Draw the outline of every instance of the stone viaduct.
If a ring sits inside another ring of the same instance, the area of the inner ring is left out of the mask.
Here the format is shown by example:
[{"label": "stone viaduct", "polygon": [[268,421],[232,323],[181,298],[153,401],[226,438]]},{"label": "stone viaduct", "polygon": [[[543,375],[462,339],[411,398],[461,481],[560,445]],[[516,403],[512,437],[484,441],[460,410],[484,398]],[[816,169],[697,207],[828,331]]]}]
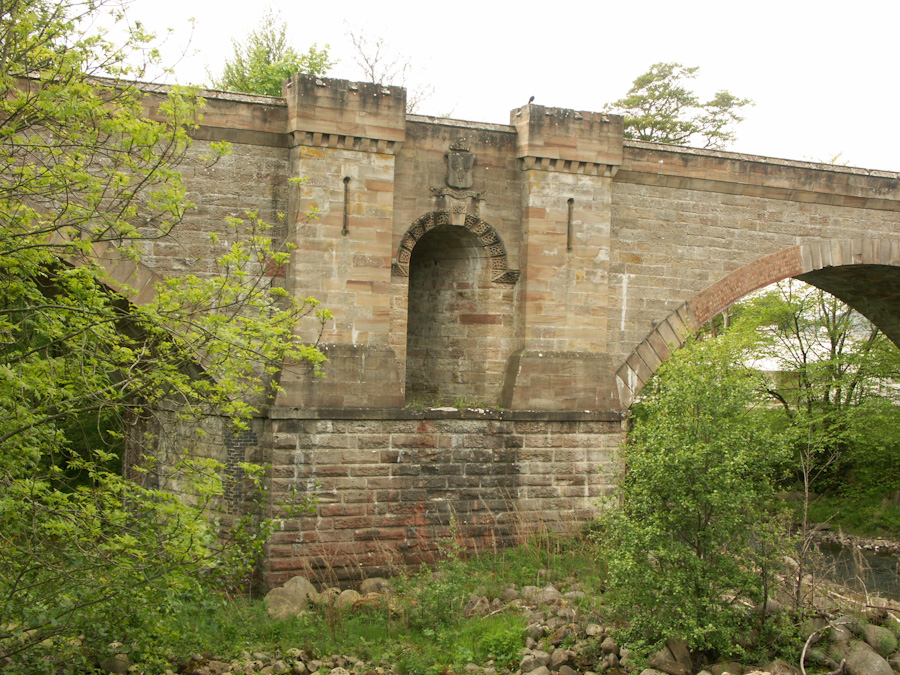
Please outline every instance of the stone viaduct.
[{"label": "stone viaduct", "polygon": [[270,464],[273,504],[292,486],[319,492],[316,516],[285,520],[269,545],[264,572],[273,585],[301,572],[331,571],[345,581],[395,563],[427,560],[453,520],[468,547],[479,550],[507,544],[533,527],[578,525],[613,487],[625,413],[647,379],[689,333],[745,294],[777,280],[795,276],[828,290],[863,312],[900,343],[900,174],[623,140],[621,116],[529,105],[512,110],[509,126],[406,115],[404,89],[295,75],[277,98],[209,92],[205,119],[194,135],[198,153],[211,141],[231,141],[234,152],[213,166],[184,169],[193,208],[171,240],[149,243],[144,263],[157,274],[209,270],[208,232],[249,208],[271,223],[286,214],[275,235],[296,246],[288,267],[271,273],[298,296],[314,296],[335,313],[320,342],[329,359],[324,380],[286,364],[278,395],[242,437],[224,435],[213,453],[233,464],[246,457]]}]

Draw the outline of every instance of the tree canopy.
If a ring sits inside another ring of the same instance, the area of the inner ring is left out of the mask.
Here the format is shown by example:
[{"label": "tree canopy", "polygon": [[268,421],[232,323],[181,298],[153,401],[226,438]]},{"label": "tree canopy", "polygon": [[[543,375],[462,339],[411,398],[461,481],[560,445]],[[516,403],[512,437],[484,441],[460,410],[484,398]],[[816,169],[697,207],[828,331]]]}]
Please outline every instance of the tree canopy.
[{"label": "tree canopy", "polygon": [[733,126],[741,121],[740,110],[753,104],[750,99],[740,98],[726,90],[718,91],[709,101],[703,101],[689,87],[689,81],[696,77],[699,67],[687,67],[675,62],[655,64],[645,73],[636,78],[626,96],[606,106],[605,110],[624,115],[625,137],[630,139],[679,145],[690,145],[706,148],[721,149],[736,139]]},{"label": "tree canopy", "polygon": [[93,30],[100,11],[118,8],[89,0],[13,0],[0,12],[0,168],[0,617],[0,662],[13,657],[48,672],[58,660],[75,669],[100,653],[111,640],[132,639],[131,650],[152,644],[160,615],[203,580],[223,576],[215,535],[205,511],[222,493],[219,465],[183,452],[172,468],[191,500],[184,502],[151,484],[123,477],[122,456],[127,445],[139,469],[149,467],[156,438],[141,433],[142,423],[163,406],[178,420],[219,413],[238,425],[253,410],[246,395],[262,395],[271,385],[271,375],[286,358],[318,363],[324,358],[315,348],[294,342],[293,328],[300,318],[317,311],[314,299],[294,300],[263,277],[266,264],[285,262],[288,252],[275,249],[263,223],[252,213],[223,225],[235,243],[222,249],[215,275],[164,281],[149,301],[139,306],[128,303],[129,281],[113,280],[100,260],[137,263],[147,241],[172,235],[188,206],[179,166],[201,159],[191,152],[189,131],[202,113],[202,101],[189,91],[173,89],[149,106],[145,92],[132,82],[141,69],[128,63],[144,53],[149,35],[127,25],[125,43],[114,44]]},{"label": "tree canopy", "polygon": [[233,56],[226,61],[222,74],[211,81],[214,87],[226,90],[275,96],[280,96],[283,81],[296,73],[323,75],[335,64],[330,58],[328,45],[321,49],[314,44],[303,54],[288,45],[286,24],[272,9],[267,9],[258,27],[251,31],[243,44],[233,39]]}]

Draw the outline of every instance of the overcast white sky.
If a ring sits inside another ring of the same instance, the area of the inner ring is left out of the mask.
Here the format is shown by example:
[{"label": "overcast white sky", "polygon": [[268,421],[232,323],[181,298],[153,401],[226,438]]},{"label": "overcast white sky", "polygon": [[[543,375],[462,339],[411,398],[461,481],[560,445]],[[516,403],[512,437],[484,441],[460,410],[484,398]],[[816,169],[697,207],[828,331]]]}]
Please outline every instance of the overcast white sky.
[{"label": "overcast white sky", "polygon": [[[752,2],[648,0],[628,2],[607,0],[548,2],[473,0],[433,2],[334,0],[284,2],[275,0],[270,3],[288,23],[289,37],[296,48],[329,44],[332,56],[341,62],[328,75],[349,79],[362,79],[346,32],[348,27],[378,37],[409,59],[417,70],[411,84],[431,84],[436,90],[419,112],[485,122],[508,123],[510,110],[525,103],[532,94],[543,105],[594,111],[625,94],[633,79],[655,62],[672,61],[700,68],[695,89],[706,97],[721,88],[756,102],[738,129],[738,141],[730,150],[791,159],[826,160],[842,152],[840,161],[864,168],[900,171],[900,0],[858,0],[852,3],[829,0],[757,0]],[[267,0],[136,0],[129,14],[161,35],[173,29],[163,51],[171,63],[188,47],[175,69],[179,82],[201,84],[207,81],[207,68],[217,72],[232,52],[231,37],[241,40],[261,20]]]}]

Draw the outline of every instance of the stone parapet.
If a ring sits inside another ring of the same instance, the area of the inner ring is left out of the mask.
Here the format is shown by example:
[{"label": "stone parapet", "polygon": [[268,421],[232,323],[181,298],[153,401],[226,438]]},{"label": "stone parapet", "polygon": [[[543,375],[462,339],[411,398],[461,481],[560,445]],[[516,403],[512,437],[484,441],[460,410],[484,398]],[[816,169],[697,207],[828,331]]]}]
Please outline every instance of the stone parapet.
[{"label": "stone parapet", "polygon": [[287,103],[288,115],[286,131],[291,135],[293,145],[321,145],[383,153],[396,154],[406,135],[406,92],[404,88],[296,74],[284,84],[283,93]]},{"label": "stone parapet", "polygon": [[516,128],[518,135],[518,156],[526,169],[538,169],[611,176],[622,162],[623,150],[623,118],[619,115],[581,111],[529,104],[511,112],[511,124]]},{"label": "stone parapet", "polygon": [[652,143],[625,141],[622,165],[616,175],[616,181],[686,190],[790,201],[813,204],[892,211],[900,211],[900,173],[879,171],[811,162],[786,160],[731,152],[715,151]]}]

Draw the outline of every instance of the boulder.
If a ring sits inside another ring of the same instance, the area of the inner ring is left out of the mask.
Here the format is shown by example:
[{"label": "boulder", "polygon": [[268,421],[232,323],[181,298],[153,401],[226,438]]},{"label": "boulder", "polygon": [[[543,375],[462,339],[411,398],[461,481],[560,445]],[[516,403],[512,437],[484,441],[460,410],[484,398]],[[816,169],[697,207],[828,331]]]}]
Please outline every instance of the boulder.
[{"label": "boulder", "polygon": [[120,675],[128,673],[132,665],[130,660],[126,654],[115,654],[100,661],[100,669],[106,673],[114,675]]},{"label": "boulder", "polygon": [[360,593],[351,589],[346,589],[339,594],[336,601],[337,608],[348,609],[353,607],[356,603],[360,601],[361,597]]},{"label": "boulder", "polygon": [[541,624],[537,623],[530,623],[525,630],[525,635],[530,638],[536,642],[541,639],[544,635],[544,628]]},{"label": "boulder", "polygon": [[720,662],[709,667],[708,670],[712,675],[743,675],[744,671],[742,664],[735,662]]},{"label": "boulder", "polygon": [[568,607],[561,607],[557,612],[557,617],[565,621],[574,621],[576,614],[572,608]]},{"label": "boulder", "polygon": [[370,593],[389,593],[391,590],[390,582],[386,579],[381,577],[372,577],[365,580],[361,583],[359,593],[364,596]]},{"label": "boulder", "polygon": [[479,616],[486,616],[491,610],[490,603],[485,596],[471,598],[464,608],[464,614],[466,617]]},{"label": "boulder", "polygon": [[688,667],[672,658],[668,658],[659,653],[652,655],[649,661],[650,667],[668,674],[669,675],[692,675],[692,670]]},{"label": "boulder", "polygon": [[849,627],[839,619],[839,621],[832,625],[828,632],[829,632],[829,640],[833,643],[848,642],[852,639],[853,635]]},{"label": "boulder", "polygon": [[773,675],[800,675],[800,669],[781,659],[776,659],[768,664],[765,668],[765,671],[770,673]]},{"label": "boulder", "polygon": [[318,595],[318,593],[315,587],[309,580],[302,576],[298,575],[293,577],[286,582],[282,587],[293,593],[299,595],[304,595],[311,600],[314,601]]},{"label": "boulder", "polygon": [[500,594],[500,599],[504,602],[508,603],[518,599],[519,595],[515,588],[505,588]]},{"label": "boulder", "polygon": [[881,626],[871,625],[868,624],[864,626],[862,636],[867,644],[873,648],[881,656],[886,657],[896,651],[897,647],[897,639],[893,633],[888,629]]},{"label": "boulder", "polygon": [[677,638],[669,638],[666,642],[666,646],[676,661],[687,667],[689,671],[693,671],[693,666],[691,656],[687,644],[684,640]]},{"label": "boulder", "polygon": [[892,668],[886,660],[875,652],[869,645],[861,641],[854,640],[850,642],[849,649],[846,659],[846,669],[850,675],[894,675]]},{"label": "boulder", "polygon": [[526,654],[521,661],[519,668],[522,673],[528,673],[535,672],[543,667],[545,668],[550,661],[550,655],[544,651],[538,650],[533,650],[530,654]]},{"label": "boulder", "polygon": [[565,649],[555,649],[551,655],[548,664],[547,664],[551,671],[559,671],[561,666],[570,663],[574,657],[574,653]]},{"label": "boulder", "polygon": [[615,640],[610,636],[605,637],[600,646],[601,650],[604,654],[609,653],[613,653],[619,656],[619,648]]},{"label": "boulder", "polygon": [[308,599],[306,595],[298,594],[294,593],[283,587],[275,587],[265,596],[264,601],[270,618],[277,619],[284,619],[289,617],[298,615],[308,607]]},{"label": "boulder", "polygon": [[562,597],[559,591],[552,586],[548,586],[544,588],[535,596],[534,600],[537,604],[542,605],[558,604]]}]

